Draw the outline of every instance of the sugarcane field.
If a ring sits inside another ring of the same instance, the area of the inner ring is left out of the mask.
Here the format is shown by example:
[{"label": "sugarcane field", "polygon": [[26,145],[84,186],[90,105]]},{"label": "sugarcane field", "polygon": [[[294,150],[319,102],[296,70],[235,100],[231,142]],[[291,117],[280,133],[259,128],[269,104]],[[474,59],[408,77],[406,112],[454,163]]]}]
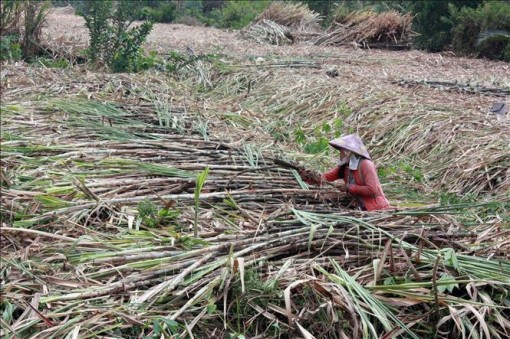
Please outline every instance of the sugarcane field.
[{"label": "sugarcane field", "polygon": [[[510,338],[510,59],[510,3],[478,0],[477,7],[449,8],[450,22],[492,11],[506,17],[505,26],[482,26],[478,40],[469,36],[469,29],[455,29],[451,48],[438,51],[415,47],[426,35],[420,31],[420,12],[380,9],[383,2],[371,1],[105,1],[5,1],[1,3],[2,36],[0,81],[1,99],[1,338],[304,338],[474,338]],[[237,26],[220,26],[222,15],[233,9],[254,15]],[[140,3],[146,4],[141,13],[155,19],[158,10],[188,14],[156,21],[133,16]],[[461,50],[460,38],[470,40],[474,49]],[[337,16],[318,11],[319,3]]]}]

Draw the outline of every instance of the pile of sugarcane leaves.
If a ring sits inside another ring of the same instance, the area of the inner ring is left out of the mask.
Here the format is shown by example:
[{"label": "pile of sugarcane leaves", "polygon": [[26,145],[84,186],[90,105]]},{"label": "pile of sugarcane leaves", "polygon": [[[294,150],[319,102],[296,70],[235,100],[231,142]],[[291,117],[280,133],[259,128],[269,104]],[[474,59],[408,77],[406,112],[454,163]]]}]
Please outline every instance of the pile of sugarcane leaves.
[{"label": "pile of sugarcane leaves", "polygon": [[1,244],[2,338],[112,338],[215,337],[394,338],[446,337],[503,338],[510,336],[510,263],[508,258],[510,230],[499,223],[481,222],[471,226],[459,223],[453,215],[467,213],[464,205],[438,206],[379,212],[360,212],[347,208],[348,198],[333,187],[307,187],[295,170],[282,167],[252,146],[235,147],[210,137],[182,111],[174,111],[172,117],[151,118],[142,111],[128,111],[111,104],[76,99],[51,101],[46,107],[32,107],[28,121],[15,104],[2,108],[2,225]]}]

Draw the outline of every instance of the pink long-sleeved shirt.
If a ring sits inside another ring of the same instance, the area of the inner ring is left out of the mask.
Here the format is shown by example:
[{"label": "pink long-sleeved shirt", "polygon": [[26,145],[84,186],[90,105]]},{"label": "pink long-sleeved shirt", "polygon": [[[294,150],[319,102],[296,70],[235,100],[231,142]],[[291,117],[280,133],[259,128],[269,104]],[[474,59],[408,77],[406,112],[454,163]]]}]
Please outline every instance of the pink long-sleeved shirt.
[{"label": "pink long-sleeved shirt", "polygon": [[336,166],[322,175],[323,179],[330,182],[343,178],[344,182],[346,183],[348,192],[359,199],[367,211],[380,210],[390,208],[389,204],[383,192],[376,170],[374,163],[368,159],[363,159],[357,170],[353,170],[354,179],[355,183],[349,184],[348,180],[349,174],[349,166]]}]

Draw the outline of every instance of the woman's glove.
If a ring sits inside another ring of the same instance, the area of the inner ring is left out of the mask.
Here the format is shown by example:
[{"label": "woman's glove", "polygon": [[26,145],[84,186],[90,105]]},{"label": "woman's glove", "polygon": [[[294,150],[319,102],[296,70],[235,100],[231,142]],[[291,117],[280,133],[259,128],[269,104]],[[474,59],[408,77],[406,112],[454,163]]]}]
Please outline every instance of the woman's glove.
[{"label": "woman's glove", "polygon": [[313,172],[309,170],[305,169],[302,169],[298,171],[298,173],[302,179],[309,179],[313,176]]},{"label": "woman's glove", "polygon": [[302,179],[304,181],[309,184],[317,185],[321,183],[321,181],[320,174],[311,170],[303,169],[302,169],[298,171],[298,173]]},{"label": "woman's glove", "polygon": [[338,183],[336,183],[334,184],[335,188],[336,188],[341,191],[343,192],[347,192],[348,190],[348,188],[346,184],[342,182]]}]

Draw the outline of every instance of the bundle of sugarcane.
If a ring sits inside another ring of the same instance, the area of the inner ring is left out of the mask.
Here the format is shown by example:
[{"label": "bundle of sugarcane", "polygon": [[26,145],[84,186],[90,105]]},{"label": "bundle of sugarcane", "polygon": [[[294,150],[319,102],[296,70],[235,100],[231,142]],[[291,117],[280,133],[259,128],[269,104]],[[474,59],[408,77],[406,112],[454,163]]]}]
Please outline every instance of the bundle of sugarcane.
[{"label": "bundle of sugarcane", "polygon": [[411,33],[412,14],[401,14],[395,11],[390,11],[378,13],[367,11],[357,12],[347,16],[342,22],[334,22],[323,35],[319,36],[314,42],[317,45],[328,45],[333,46],[348,45],[354,43],[360,46],[369,47],[377,43],[403,43],[408,42]]},{"label": "bundle of sugarcane", "polygon": [[[142,221],[136,208],[148,200],[163,207],[172,202],[184,211],[183,224],[188,225],[194,211],[188,211],[190,203],[195,201],[197,192],[197,175],[207,168],[209,172],[207,181],[200,191],[200,200],[209,204],[226,200],[243,209],[244,218],[263,211],[270,213],[286,202],[298,205],[319,204],[339,208],[346,202],[345,194],[334,189],[308,189],[295,170],[285,168],[271,160],[266,160],[257,148],[246,144],[239,150],[219,141],[170,133],[160,134],[155,124],[142,123],[127,112],[107,104],[102,105],[94,101],[73,103],[56,101],[51,104],[48,109],[56,110],[53,114],[60,117],[65,109],[66,123],[75,128],[58,134],[59,143],[47,142],[36,136],[28,136],[21,140],[6,141],[2,145],[5,158],[6,180],[12,181],[10,187],[2,188],[2,211],[7,217],[6,222],[20,227],[60,220],[97,227],[108,220],[113,226],[133,218],[134,223]],[[38,125],[42,135],[52,130],[52,122],[41,118]],[[40,177],[44,173],[40,180],[20,180],[21,176],[35,178]],[[264,202],[269,204],[261,209],[254,201]],[[20,133],[20,127],[12,124],[11,131]],[[131,135],[138,128],[143,129],[144,133]],[[98,116],[106,117],[111,122],[106,122]],[[99,137],[101,141],[89,141]],[[39,119],[38,115],[34,114],[33,119]],[[6,119],[17,119],[14,115]],[[25,165],[19,167],[21,160]]]},{"label": "bundle of sugarcane", "polygon": [[321,18],[319,14],[311,10],[304,4],[295,4],[279,2],[273,2],[265,11],[254,20],[250,24],[242,33],[242,37],[261,43],[268,43],[276,45],[292,44],[300,39],[308,39],[312,36],[316,36],[320,30],[320,24]]}]

